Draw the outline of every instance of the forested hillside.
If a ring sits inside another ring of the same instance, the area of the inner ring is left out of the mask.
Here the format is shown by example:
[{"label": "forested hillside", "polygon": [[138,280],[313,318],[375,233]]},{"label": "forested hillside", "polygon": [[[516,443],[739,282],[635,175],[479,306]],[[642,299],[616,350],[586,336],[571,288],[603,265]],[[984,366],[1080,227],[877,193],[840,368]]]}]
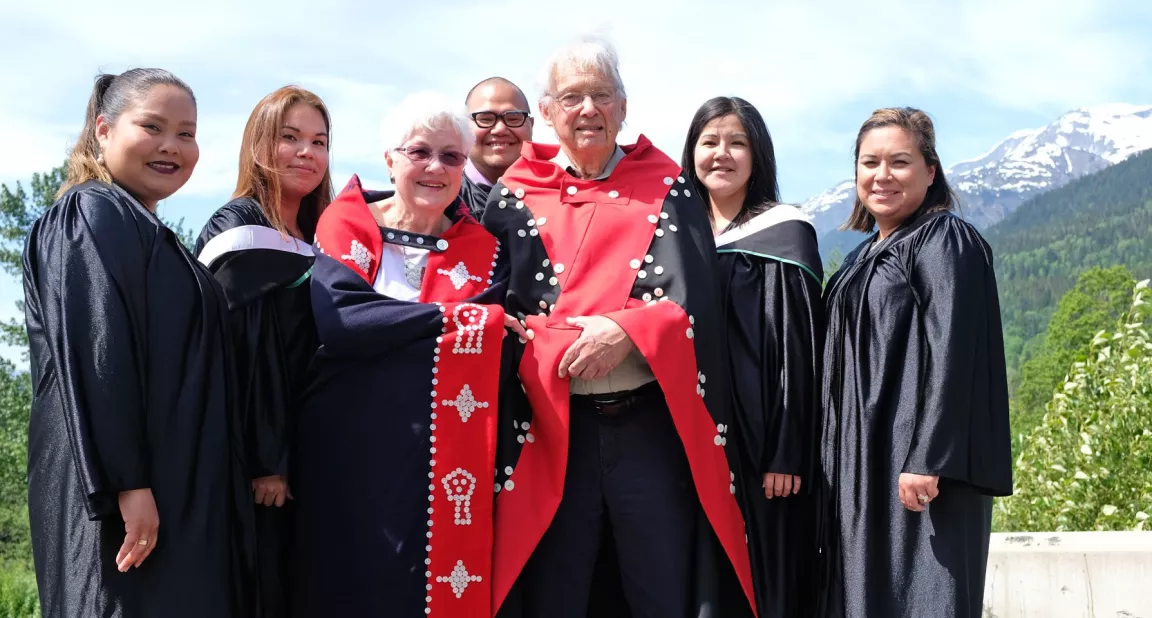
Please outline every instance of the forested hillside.
[{"label": "forested hillside", "polygon": [[999,224],[984,233],[995,252],[1009,369],[1014,386],[1019,383],[1021,365],[1040,351],[1044,333],[1061,297],[1072,288],[1081,274],[1092,267],[1125,266],[1137,280],[1152,275],[1152,154],[1151,150],[1030,200]]}]

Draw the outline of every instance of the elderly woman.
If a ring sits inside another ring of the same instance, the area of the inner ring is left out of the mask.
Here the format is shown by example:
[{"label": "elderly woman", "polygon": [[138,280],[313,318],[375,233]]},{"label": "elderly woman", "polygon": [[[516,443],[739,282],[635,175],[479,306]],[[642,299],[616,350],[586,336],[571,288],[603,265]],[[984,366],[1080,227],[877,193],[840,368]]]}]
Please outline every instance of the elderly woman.
[{"label": "elderly woman", "polygon": [[851,253],[828,283],[825,293],[828,327],[824,358],[824,412],[823,463],[831,494],[826,542],[831,571],[824,615],[832,617],[981,617],[993,497],[1008,495],[1012,489],[1007,386],[999,306],[991,249],[972,226],[951,214],[956,202],[936,151],[934,125],[923,111],[907,108],[877,110],[861,127],[856,143],[856,203],[846,228],[877,232]]},{"label": "elderly woman", "polygon": [[625,602],[633,617],[685,617],[707,609],[725,617],[750,612],[752,586],[742,518],[735,497],[728,457],[729,408],[722,349],[720,296],[715,283],[715,250],[705,208],[678,164],[641,136],[635,144],[620,146],[615,142],[628,106],[612,46],[591,38],[562,49],[549,65],[547,90],[539,103],[540,116],[557,132],[559,147],[530,143],[491,191],[483,222],[509,252],[511,268],[506,310],[522,320],[534,335],[513,351],[526,395],[511,388],[505,402],[526,434],[518,454],[497,470],[505,488],[498,494],[495,604],[522,604],[526,617],[584,617],[588,612],[593,580],[604,536],[614,540]]},{"label": "elderly woman", "polygon": [[[298,432],[298,454],[291,476],[299,510],[293,611],[295,615],[415,618],[419,616],[487,617],[491,616],[493,479],[498,391],[505,321],[501,306],[505,268],[500,243],[471,218],[458,198],[463,168],[472,140],[465,117],[441,96],[428,94],[407,98],[385,122],[386,158],[396,191],[365,191],[355,175],[319,219],[311,296],[321,348],[314,361],[315,381],[305,396]],[[527,336],[513,319],[514,329]]]}]

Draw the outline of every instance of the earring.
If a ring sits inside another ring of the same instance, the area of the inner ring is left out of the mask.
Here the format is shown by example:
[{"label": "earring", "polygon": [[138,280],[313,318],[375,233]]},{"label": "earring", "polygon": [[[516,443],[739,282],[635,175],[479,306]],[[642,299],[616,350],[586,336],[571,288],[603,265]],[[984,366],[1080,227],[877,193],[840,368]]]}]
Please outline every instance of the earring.
[{"label": "earring", "polygon": [[99,165],[104,165],[104,161],[103,154],[99,153],[96,159],[96,163]]}]

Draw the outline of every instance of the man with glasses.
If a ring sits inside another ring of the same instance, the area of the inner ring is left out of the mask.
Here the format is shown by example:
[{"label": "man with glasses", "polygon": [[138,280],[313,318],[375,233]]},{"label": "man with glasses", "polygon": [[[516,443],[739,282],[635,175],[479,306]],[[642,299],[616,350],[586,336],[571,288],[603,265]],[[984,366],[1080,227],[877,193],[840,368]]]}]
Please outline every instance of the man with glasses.
[{"label": "man with glasses", "polygon": [[[516,422],[516,441],[501,445],[497,454],[496,544],[493,583],[496,607],[521,608],[524,618],[580,618],[603,615],[601,597],[618,588],[633,618],[712,616],[740,618],[751,614],[752,582],[743,519],[734,495],[728,452],[730,406],[723,351],[721,298],[716,283],[716,251],[705,206],[677,163],[641,136],[630,146],[616,143],[628,106],[613,46],[594,37],[565,48],[550,63],[546,90],[538,105],[540,115],[555,131],[560,145],[529,143],[493,187],[483,217],[483,225],[498,238],[511,267],[504,311],[520,320],[526,331],[512,355],[520,388],[501,388],[501,426]],[[619,584],[595,580],[606,536],[614,541]]]},{"label": "man with glasses", "polygon": [[467,111],[471,119],[471,127],[476,139],[465,168],[460,198],[468,205],[477,221],[481,218],[491,188],[511,165],[519,158],[522,144],[532,139],[533,121],[526,96],[516,85],[503,77],[491,77],[479,83],[470,90],[466,98]]}]

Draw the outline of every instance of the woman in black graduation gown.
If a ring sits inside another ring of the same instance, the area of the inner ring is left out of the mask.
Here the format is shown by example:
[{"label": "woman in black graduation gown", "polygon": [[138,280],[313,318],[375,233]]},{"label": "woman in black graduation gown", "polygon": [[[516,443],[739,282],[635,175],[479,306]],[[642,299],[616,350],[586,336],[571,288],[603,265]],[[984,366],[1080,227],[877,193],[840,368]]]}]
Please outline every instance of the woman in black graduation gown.
[{"label": "woman in black graduation gown", "polygon": [[251,615],[244,583],[250,563],[250,506],[238,472],[242,467],[231,386],[223,294],[212,278],[155,215],[156,205],[186,183],[198,159],[195,100],[188,86],[165,70],[135,69],[118,76],[102,75],[97,79],[82,134],[68,162],[68,180],[56,202],[32,227],[24,257],[24,281],[34,395],[29,434],[29,508],[41,606],[44,617],[226,617]]},{"label": "woman in black graduation gown", "polygon": [[293,510],[289,482],[290,454],[300,398],[307,384],[307,369],[319,344],[311,310],[309,277],[314,257],[311,248],[317,220],[333,197],[329,169],[330,116],[322,100],[310,92],[291,85],[275,90],[260,101],[249,117],[241,147],[239,179],[232,199],[210,218],[197,240],[196,253],[222,284],[228,304],[236,361],[238,390],[257,528],[258,617],[276,618],[288,615],[286,592]]},{"label": "woman in black graduation gown", "polygon": [[719,270],[726,309],[727,346],[737,425],[729,434],[737,440],[739,459],[735,489],[745,517],[759,616],[769,618],[810,616],[814,610],[817,555],[813,474],[818,470],[820,358],[823,346],[824,318],[821,291],[822,269],[814,230],[796,207],[779,203],[774,151],[770,134],[759,112],[744,99],[720,96],[704,103],[692,119],[681,162],[696,190],[708,199],[719,256]]},{"label": "woman in black graduation gown", "polygon": [[852,252],[826,286],[826,309],[829,323],[824,358],[824,404],[823,465],[831,493],[827,508],[825,547],[830,561],[825,616],[920,618],[981,616],[993,497],[1009,495],[1012,489],[1007,386],[999,306],[991,249],[973,227],[949,212],[957,205],[936,153],[934,126],[925,113],[908,107],[877,110],[861,128],[856,143],[857,200],[847,228],[877,232]]}]

